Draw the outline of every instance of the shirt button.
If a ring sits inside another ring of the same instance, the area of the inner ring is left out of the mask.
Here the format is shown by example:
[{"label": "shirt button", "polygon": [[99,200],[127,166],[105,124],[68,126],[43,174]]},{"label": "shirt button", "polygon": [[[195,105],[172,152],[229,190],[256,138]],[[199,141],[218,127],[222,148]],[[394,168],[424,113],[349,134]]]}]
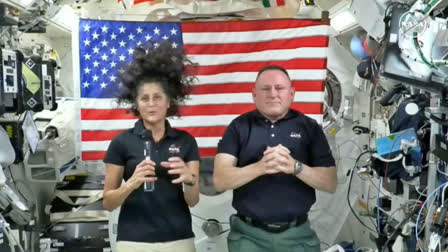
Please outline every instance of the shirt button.
[{"label": "shirt button", "polygon": [[271,137],[275,137],[275,134],[271,134]]},{"label": "shirt button", "polygon": [[274,125],[271,125],[271,128],[274,128]]}]

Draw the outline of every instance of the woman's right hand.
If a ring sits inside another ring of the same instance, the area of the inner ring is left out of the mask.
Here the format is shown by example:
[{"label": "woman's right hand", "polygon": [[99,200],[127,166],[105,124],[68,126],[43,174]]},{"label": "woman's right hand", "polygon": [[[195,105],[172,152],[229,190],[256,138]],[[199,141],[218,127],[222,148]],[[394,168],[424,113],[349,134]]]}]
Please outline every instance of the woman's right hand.
[{"label": "woman's right hand", "polygon": [[155,164],[153,161],[149,160],[144,160],[137,165],[131,178],[126,181],[127,186],[133,190],[134,190],[140,187],[142,183],[147,182],[152,182],[157,180],[157,177],[155,177]]}]

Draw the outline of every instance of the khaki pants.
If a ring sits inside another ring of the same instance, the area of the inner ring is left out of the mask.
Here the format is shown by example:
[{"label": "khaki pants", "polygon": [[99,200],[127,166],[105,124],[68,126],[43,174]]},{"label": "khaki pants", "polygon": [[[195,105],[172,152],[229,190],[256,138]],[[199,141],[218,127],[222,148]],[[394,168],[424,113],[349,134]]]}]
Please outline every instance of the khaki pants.
[{"label": "khaki pants", "polygon": [[194,237],[189,239],[179,240],[170,242],[152,243],[135,242],[123,241],[117,241],[117,252],[195,252],[196,250],[194,244]]},{"label": "khaki pants", "polygon": [[290,228],[284,232],[278,233],[271,233],[250,225],[241,220],[241,219],[233,214],[230,218],[231,231],[229,234],[227,239],[229,252],[320,252],[320,242],[315,232],[311,228],[309,221],[306,222],[299,226]]}]

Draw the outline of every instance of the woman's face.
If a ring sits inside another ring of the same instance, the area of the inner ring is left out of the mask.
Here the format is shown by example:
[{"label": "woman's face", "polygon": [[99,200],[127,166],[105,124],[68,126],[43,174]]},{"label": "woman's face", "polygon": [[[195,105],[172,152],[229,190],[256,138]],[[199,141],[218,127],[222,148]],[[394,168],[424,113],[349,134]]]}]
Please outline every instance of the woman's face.
[{"label": "woman's face", "polygon": [[154,82],[150,82],[148,83],[144,83],[139,89],[137,95],[136,101],[137,109],[143,121],[150,124],[154,124],[164,122],[166,118],[168,108],[170,107],[170,103],[169,99],[159,84]]}]

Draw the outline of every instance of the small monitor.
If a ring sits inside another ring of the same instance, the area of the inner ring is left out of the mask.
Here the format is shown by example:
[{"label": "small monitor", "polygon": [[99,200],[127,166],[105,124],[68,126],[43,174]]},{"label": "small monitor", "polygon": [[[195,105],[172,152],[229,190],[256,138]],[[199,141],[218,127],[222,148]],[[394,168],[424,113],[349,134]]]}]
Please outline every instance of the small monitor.
[{"label": "small monitor", "polygon": [[32,118],[32,115],[30,111],[26,111],[24,120],[22,126],[23,131],[29,145],[32,153],[36,153],[37,148],[39,144],[40,139],[38,130],[36,125]]}]

